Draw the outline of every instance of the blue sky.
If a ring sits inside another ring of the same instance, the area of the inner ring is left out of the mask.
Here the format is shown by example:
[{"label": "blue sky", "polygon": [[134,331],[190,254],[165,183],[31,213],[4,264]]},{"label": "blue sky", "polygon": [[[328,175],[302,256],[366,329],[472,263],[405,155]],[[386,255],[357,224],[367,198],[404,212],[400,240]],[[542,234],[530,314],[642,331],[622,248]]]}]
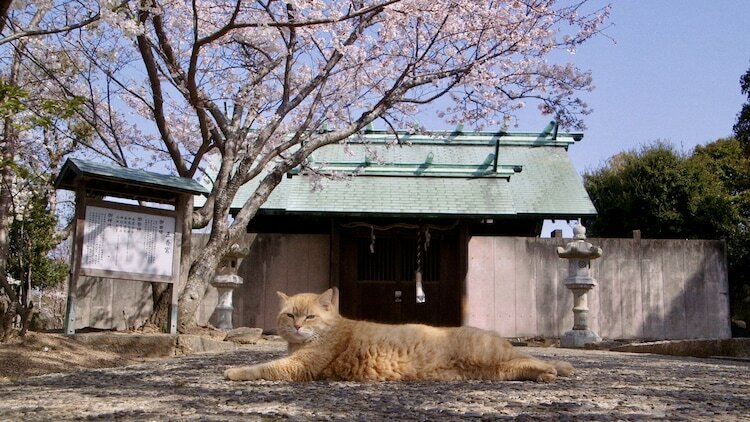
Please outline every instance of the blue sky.
[{"label": "blue sky", "polygon": [[[613,2],[609,28],[605,32],[611,39],[600,37],[581,47],[569,60],[581,68],[591,70],[596,88],[592,93],[585,93],[583,97],[594,111],[586,119],[587,129],[583,140],[570,148],[570,156],[579,173],[601,167],[609,157],[619,152],[638,148],[655,140],[667,140],[687,153],[699,144],[705,144],[730,135],[741,105],[747,100],[740,92],[739,79],[750,67],[750,0],[724,0],[712,1],[622,0]],[[541,130],[549,118],[534,115],[531,111],[520,116],[519,130]],[[542,233],[546,235],[553,226],[547,225]],[[563,228],[569,234],[567,223],[554,228]]]},{"label": "blue sky", "polygon": [[[697,144],[705,144],[730,135],[738,113],[746,98],[740,94],[739,78],[750,68],[750,0],[613,0],[609,24],[603,35],[591,40],[572,55],[555,55],[555,60],[572,62],[580,68],[592,72],[595,88],[590,94],[585,92],[580,95],[594,111],[585,118],[584,140],[570,148],[570,156],[579,174],[605,165],[607,159],[620,152],[635,149],[658,140],[669,141],[679,149],[689,153]],[[535,106],[531,105],[517,114],[518,120],[517,131],[541,131],[552,118],[538,114]],[[423,124],[432,129],[448,129],[425,111]],[[607,1],[591,0],[590,8],[604,7]]]},{"label": "blue sky", "polygon": [[[612,2],[611,25],[605,32],[610,39],[600,37],[583,46],[569,59],[581,68],[591,70],[596,88],[592,93],[585,93],[584,98],[594,111],[586,119],[587,128],[583,141],[570,148],[570,157],[580,173],[600,167],[615,153],[640,147],[657,139],[669,141],[682,150],[689,152],[695,146],[731,135],[736,116],[745,100],[740,92],[739,77],[750,68],[750,1],[742,0],[697,1],[638,0],[630,1],[621,0]],[[528,114],[522,115],[519,129],[542,129],[549,119]]]}]

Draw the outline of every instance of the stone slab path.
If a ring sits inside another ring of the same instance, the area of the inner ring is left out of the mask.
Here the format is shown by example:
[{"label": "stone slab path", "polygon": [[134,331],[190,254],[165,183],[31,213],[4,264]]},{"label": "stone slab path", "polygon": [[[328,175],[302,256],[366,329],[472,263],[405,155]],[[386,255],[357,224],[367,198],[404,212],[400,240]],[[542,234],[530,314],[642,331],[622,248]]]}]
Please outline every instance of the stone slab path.
[{"label": "stone slab path", "polygon": [[224,368],[272,359],[285,353],[283,344],[271,342],[236,351],[157,360],[131,366],[34,377],[14,383],[0,384],[0,421],[101,420],[163,420],[184,421],[283,420],[398,421],[476,420],[750,420],[750,361],[703,359],[601,351],[546,348],[527,348],[528,352],[538,357],[568,360],[576,366],[577,373],[571,378],[559,378],[555,383],[465,381],[457,382],[360,383],[356,382],[226,382],[221,377]]}]

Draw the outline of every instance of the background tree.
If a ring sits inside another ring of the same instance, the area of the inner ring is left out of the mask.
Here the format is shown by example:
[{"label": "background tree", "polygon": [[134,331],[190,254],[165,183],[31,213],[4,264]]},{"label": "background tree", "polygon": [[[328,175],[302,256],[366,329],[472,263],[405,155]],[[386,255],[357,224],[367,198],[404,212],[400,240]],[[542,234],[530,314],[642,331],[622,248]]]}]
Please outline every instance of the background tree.
[{"label": "background tree", "polygon": [[[58,243],[54,236],[57,229],[57,218],[49,207],[48,198],[40,193],[34,193],[31,199],[26,203],[26,207],[11,225],[9,248],[8,273],[13,277],[21,282],[18,294],[18,313],[21,317],[22,324],[21,335],[27,330],[34,306],[30,296],[33,289],[40,290],[57,286],[67,278],[68,265],[63,261],[50,257],[50,252]],[[8,336],[10,331],[6,325],[4,331],[4,337]]]},{"label": "background tree", "polygon": [[671,146],[660,141],[637,151],[625,152],[612,157],[606,165],[599,169],[584,175],[584,183],[598,211],[598,216],[587,224],[592,236],[611,237],[629,237],[633,230],[639,229],[644,237],[665,238],[726,239],[731,303],[734,318],[743,319],[750,317],[750,252],[750,160],[742,153],[743,147],[736,138],[720,139],[705,146],[697,146],[690,157],[679,153]]},{"label": "background tree", "polygon": [[676,152],[672,146],[662,142],[658,142],[641,150],[621,153],[610,159],[607,165],[584,176],[584,183],[598,211],[598,217],[588,224],[592,235],[600,236],[623,237],[629,236],[634,229],[640,229],[643,235],[654,238],[724,238],[736,220],[736,211],[719,178],[705,166]]},{"label": "background tree", "polygon": [[719,140],[705,146],[697,146],[692,158],[718,176],[730,197],[739,217],[726,237],[727,245],[730,295],[733,317],[746,323],[750,322],[750,151],[737,138],[729,138]]},{"label": "background tree", "polygon": [[750,322],[750,269],[750,238],[750,178],[750,69],[740,78],[741,93],[748,96],[748,101],[742,105],[734,128],[735,136],[741,146],[740,150],[736,147],[730,145],[722,149],[723,162],[727,162],[728,169],[723,169],[727,183],[736,194],[744,224],[739,229],[740,234],[730,246],[735,252],[729,265],[746,269],[734,284],[730,286],[734,309],[739,318],[746,322]]},{"label": "background tree", "polygon": [[[393,130],[421,131],[413,118],[425,104],[432,103],[447,123],[471,122],[477,128],[513,125],[513,113],[530,101],[568,127],[579,127],[588,109],[576,94],[591,88],[591,76],[569,64],[551,64],[547,59],[557,50],[572,51],[598,32],[608,10],[590,10],[585,1],[563,2],[544,0],[478,2],[473,0],[321,0],[279,1],[201,0],[193,1],[152,0],[116,3],[80,3],[101,19],[71,32],[39,34],[26,53],[62,95],[85,99],[76,115],[94,134],[84,149],[109,156],[122,166],[160,166],[184,177],[199,177],[213,155],[218,172],[205,206],[191,214],[195,227],[212,226],[206,246],[192,256],[179,301],[180,332],[194,328],[196,311],[221,256],[244,235],[248,223],[288,170],[306,163],[307,156],[321,146],[347,140],[376,119]],[[230,205],[238,188],[252,180],[258,187],[233,219],[229,219]],[[154,285],[156,310],[164,303],[163,284]],[[155,315],[151,322],[162,326],[165,319]],[[65,78],[50,69],[65,69]]]},{"label": "background tree", "polygon": [[748,96],[748,102],[742,105],[741,109],[737,117],[737,121],[733,129],[734,129],[735,136],[743,146],[745,156],[750,155],[750,68],[740,79],[740,86],[742,94]]}]

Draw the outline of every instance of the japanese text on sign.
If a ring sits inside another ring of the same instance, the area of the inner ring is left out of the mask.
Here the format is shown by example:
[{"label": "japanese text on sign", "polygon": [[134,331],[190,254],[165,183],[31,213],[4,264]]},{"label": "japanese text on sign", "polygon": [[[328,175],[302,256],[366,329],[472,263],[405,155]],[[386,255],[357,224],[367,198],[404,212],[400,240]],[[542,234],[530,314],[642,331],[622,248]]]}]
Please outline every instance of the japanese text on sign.
[{"label": "japanese text on sign", "polygon": [[86,208],[81,267],[87,269],[114,271],[163,276],[171,276],[175,238],[175,218],[161,215],[149,214],[92,206]]}]

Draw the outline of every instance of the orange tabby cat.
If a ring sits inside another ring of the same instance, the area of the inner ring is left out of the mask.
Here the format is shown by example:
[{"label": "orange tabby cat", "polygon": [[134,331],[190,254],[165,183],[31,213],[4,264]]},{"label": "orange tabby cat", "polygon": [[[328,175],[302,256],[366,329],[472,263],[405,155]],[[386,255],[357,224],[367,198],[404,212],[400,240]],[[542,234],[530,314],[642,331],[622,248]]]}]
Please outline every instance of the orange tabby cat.
[{"label": "orange tabby cat", "polygon": [[276,380],[301,381],[326,379],[331,380],[377,381],[396,380],[461,380],[465,379],[553,381],[557,375],[565,376],[572,373],[573,367],[567,362],[546,363],[514,349],[508,341],[494,332],[468,327],[442,328],[416,324],[392,325],[352,320],[340,316],[337,310],[336,291],[331,289],[319,295],[307,293],[288,296],[280,292],[281,308],[278,318],[278,333],[288,342],[289,355],[283,358],[247,367],[230,368],[223,373],[227,380]]}]

